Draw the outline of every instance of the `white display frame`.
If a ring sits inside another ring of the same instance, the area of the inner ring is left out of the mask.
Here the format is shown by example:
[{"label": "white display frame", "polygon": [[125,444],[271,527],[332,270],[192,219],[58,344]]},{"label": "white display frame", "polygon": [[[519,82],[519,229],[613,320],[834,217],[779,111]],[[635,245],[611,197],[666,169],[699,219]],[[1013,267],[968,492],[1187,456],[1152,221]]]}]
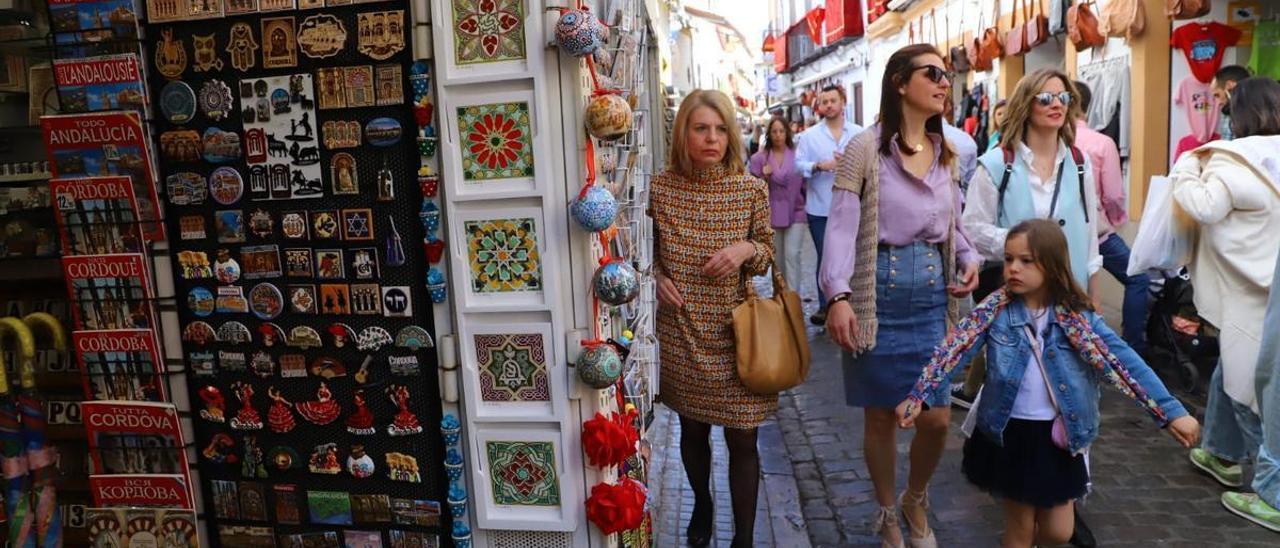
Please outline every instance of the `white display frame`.
[{"label": "white display frame", "polygon": [[453,0],[432,0],[431,5],[433,25],[439,29],[434,35],[434,50],[440,85],[450,86],[483,82],[540,77],[544,74],[543,57],[544,16],[541,3],[530,0],[519,0],[525,10],[523,24],[525,52],[524,59],[499,61],[460,65],[456,63],[456,53],[452,35],[454,31],[454,10]]},{"label": "white display frame", "polygon": [[[442,99],[440,117],[443,129],[440,140],[438,154],[447,155],[450,161],[443,162],[443,182],[450,201],[457,202],[522,197],[535,197],[543,194],[551,171],[554,167],[546,150],[545,139],[538,139],[540,133],[546,126],[542,107],[536,99],[535,90],[527,86],[499,85],[473,86],[474,92],[456,92]],[[462,154],[465,145],[458,119],[458,109],[472,106],[520,102],[526,103],[530,110],[529,142],[532,149],[534,173],[532,177],[521,177],[468,183],[463,177]]]},{"label": "white display frame", "polygon": [[[572,532],[577,529],[583,506],[579,480],[581,467],[580,450],[574,448],[573,455],[566,453],[563,437],[559,430],[530,427],[520,428],[473,428],[471,451],[466,460],[470,463],[476,480],[473,484],[475,515],[478,527],[486,529],[498,529]],[[553,447],[560,502],[558,506],[523,506],[501,505],[494,503],[487,449],[487,444],[491,441],[550,442]],[[566,476],[567,470],[575,470],[570,476]]]},{"label": "white display frame", "polygon": [[[557,273],[548,271],[547,225],[543,209],[536,207],[470,207],[457,209],[449,216],[449,229],[451,256],[450,266],[452,279],[464,282],[461,290],[455,290],[454,294],[459,310],[465,313],[478,312],[535,311],[549,310],[549,283],[554,284]],[[481,293],[473,292],[468,241],[470,236],[465,229],[467,222],[514,218],[529,218],[534,220],[536,234],[536,248],[539,254],[539,267],[542,286],[540,290],[517,292]]]},{"label": "white display frame", "polygon": [[[459,341],[462,353],[461,368],[463,372],[462,381],[468,396],[465,400],[467,416],[477,422],[525,422],[556,423],[566,414],[567,398],[566,376],[553,328],[549,322],[505,323],[490,323],[483,321],[482,316],[473,316],[461,330]],[[542,336],[548,382],[549,402],[492,402],[483,400],[482,396],[478,350],[474,337],[485,335],[509,335],[514,334],[529,334]]]}]

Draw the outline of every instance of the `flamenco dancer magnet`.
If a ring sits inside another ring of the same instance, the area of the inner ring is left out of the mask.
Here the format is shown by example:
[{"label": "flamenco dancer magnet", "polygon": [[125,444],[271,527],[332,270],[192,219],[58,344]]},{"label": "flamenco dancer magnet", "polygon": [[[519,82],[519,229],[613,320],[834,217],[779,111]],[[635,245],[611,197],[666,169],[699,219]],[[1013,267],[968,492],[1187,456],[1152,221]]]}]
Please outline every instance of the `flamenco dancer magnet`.
[{"label": "flamenco dancer magnet", "polygon": [[291,403],[281,395],[281,393],[275,387],[268,387],[267,393],[273,402],[268,413],[268,424],[271,430],[276,433],[286,433],[292,430],[296,427],[296,422],[290,409]]},{"label": "flamenco dancer magnet", "polygon": [[340,404],[332,398],[332,394],[325,383],[323,381],[317,391],[317,400],[302,402],[295,404],[295,408],[302,417],[311,423],[322,426],[331,423],[336,420],[341,411]]},{"label": "flamenco dancer magnet", "polygon": [[422,427],[419,423],[418,418],[408,409],[409,389],[402,385],[392,385],[387,388],[387,394],[396,405],[398,410],[391,424],[387,426],[387,433],[391,436],[404,436],[417,434],[422,432]]},{"label": "flamenco dancer magnet", "polygon": [[237,382],[232,385],[233,391],[240,403],[241,407],[236,416],[231,419],[230,424],[231,428],[237,430],[259,430],[263,428],[263,423],[257,410],[253,407],[252,398],[254,391],[252,385],[244,382]]},{"label": "flamenco dancer magnet", "polygon": [[374,418],[371,412],[369,411],[363,390],[357,390],[354,395],[354,400],[355,410],[351,416],[349,416],[346,422],[346,428],[349,433],[357,435],[371,435],[376,434],[376,429],[374,425]]}]

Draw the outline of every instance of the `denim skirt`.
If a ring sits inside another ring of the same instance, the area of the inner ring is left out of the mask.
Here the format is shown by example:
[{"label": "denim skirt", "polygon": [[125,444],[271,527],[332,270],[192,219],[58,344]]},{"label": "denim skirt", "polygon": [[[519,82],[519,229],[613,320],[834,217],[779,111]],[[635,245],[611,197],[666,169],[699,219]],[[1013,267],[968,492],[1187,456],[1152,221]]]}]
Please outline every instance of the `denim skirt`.
[{"label": "denim skirt", "polygon": [[[844,385],[847,404],[855,407],[894,408],[906,397],[929,362],[934,349],[945,338],[947,305],[946,281],[940,246],[915,241],[912,245],[897,247],[880,244],[876,261],[876,315],[878,322],[878,333],[875,348],[856,357],[844,353]],[[926,403],[932,407],[949,405],[950,396],[949,380],[944,382]]]}]

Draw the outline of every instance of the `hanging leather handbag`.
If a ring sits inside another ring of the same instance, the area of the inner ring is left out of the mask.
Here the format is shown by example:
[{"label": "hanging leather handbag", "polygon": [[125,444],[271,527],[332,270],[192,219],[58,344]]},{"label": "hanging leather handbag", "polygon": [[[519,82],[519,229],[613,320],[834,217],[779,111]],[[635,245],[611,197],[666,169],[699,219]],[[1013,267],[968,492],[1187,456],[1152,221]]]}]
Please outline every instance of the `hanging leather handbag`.
[{"label": "hanging leather handbag", "polygon": [[1022,0],[1022,3],[1024,24],[1018,24],[1018,6],[1015,4],[1011,14],[1011,29],[1006,33],[1005,48],[1005,54],[1012,56],[1020,56],[1024,54],[1028,48],[1025,23],[1026,16],[1025,9],[1025,0]]},{"label": "hanging leather handbag", "polygon": [[1192,19],[1202,17],[1208,14],[1211,10],[1211,0],[1166,0],[1166,7],[1165,11],[1167,16],[1172,19]]},{"label": "hanging leather handbag", "polygon": [[987,68],[979,70],[991,70],[993,61],[1004,56],[1004,46],[1001,40],[1002,38],[999,28],[999,2],[994,2],[993,26],[986,28],[981,36],[978,49],[979,55],[979,66],[984,66]]},{"label": "hanging leather handbag", "polygon": [[746,300],[732,311],[732,327],[734,332],[738,376],[745,387],[753,393],[766,395],[775,394],[801,384],[807,376],[810,363],[810,352],[800,297],[794,290],[788,288],[775,263],[772,276],[773,297],[766,299],[758,295],[750,278],[745,279]]},{"label": "hanging leather handbag", "polygon": [[[948,56],[948,61],[950,65],[950,70],[961,73],[968,72],[971,68],[967,51],[963,37],[964,21],[963,2],[961,5],[961,22],[959,31],[960,37],[960,45],[954,46],[949,49]],[[947,32],[949,35],[951,31],[949,23],[949,9],[946,18]]]},{"label": "hanging leather handbag", "polygon": [[1027,49],[1032,49],[1047,41],[1050,35],[1048,28],[1049,24],[1048,18],[1044,14],[1041,5],[1041,0],[1031,0],[1032,5],[1031,12],[1031,17],[1027,21],[1025,25],[1025,33],[1027,45]]},{"label": "hanging leather handbag", "polygon": [[1124,38],[1129,41],[1141,35],[1145,29],[1145,8],[1140,0],[1109,0],[1101,12],[1098,30],[1105,36]]},{"label": "hanging leather handbag", "polygon": [[1088,6],[1093,2],[1083,2],[1072,6],[1068,10],[1067,18],[1068,36],[1078,52],[1105,44],[1107,38],[1100,32],[1098,20]]}]

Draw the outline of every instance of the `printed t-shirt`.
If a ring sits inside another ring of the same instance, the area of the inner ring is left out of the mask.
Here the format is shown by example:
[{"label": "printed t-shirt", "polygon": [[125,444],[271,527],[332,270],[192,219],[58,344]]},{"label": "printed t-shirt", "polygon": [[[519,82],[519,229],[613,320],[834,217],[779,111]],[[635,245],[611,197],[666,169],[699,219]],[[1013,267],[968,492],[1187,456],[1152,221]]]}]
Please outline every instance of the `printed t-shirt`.
[{"label": "printed t-shirt", "polygon": [[1184,110],[1191,130],[1191,135],[1201,142],[1207,142],[1216,130],[1220,112],[1212,93],[1212,88],[1210,84],[1201,82],[1190,76],[1183,79],[1179,84],[1173,101]]},{"label": "printed t-shirt", "polygon": [[1178,28],[1171,34],[1170,45],[1183,51],[1193,73],[1200,82],[1207,83],[1211,82],[1215,73],[1219,68],[1225,49],[1236,44],[1241,34],[1240,30],[1215,22],[1208,23],[1189,23]]}]

